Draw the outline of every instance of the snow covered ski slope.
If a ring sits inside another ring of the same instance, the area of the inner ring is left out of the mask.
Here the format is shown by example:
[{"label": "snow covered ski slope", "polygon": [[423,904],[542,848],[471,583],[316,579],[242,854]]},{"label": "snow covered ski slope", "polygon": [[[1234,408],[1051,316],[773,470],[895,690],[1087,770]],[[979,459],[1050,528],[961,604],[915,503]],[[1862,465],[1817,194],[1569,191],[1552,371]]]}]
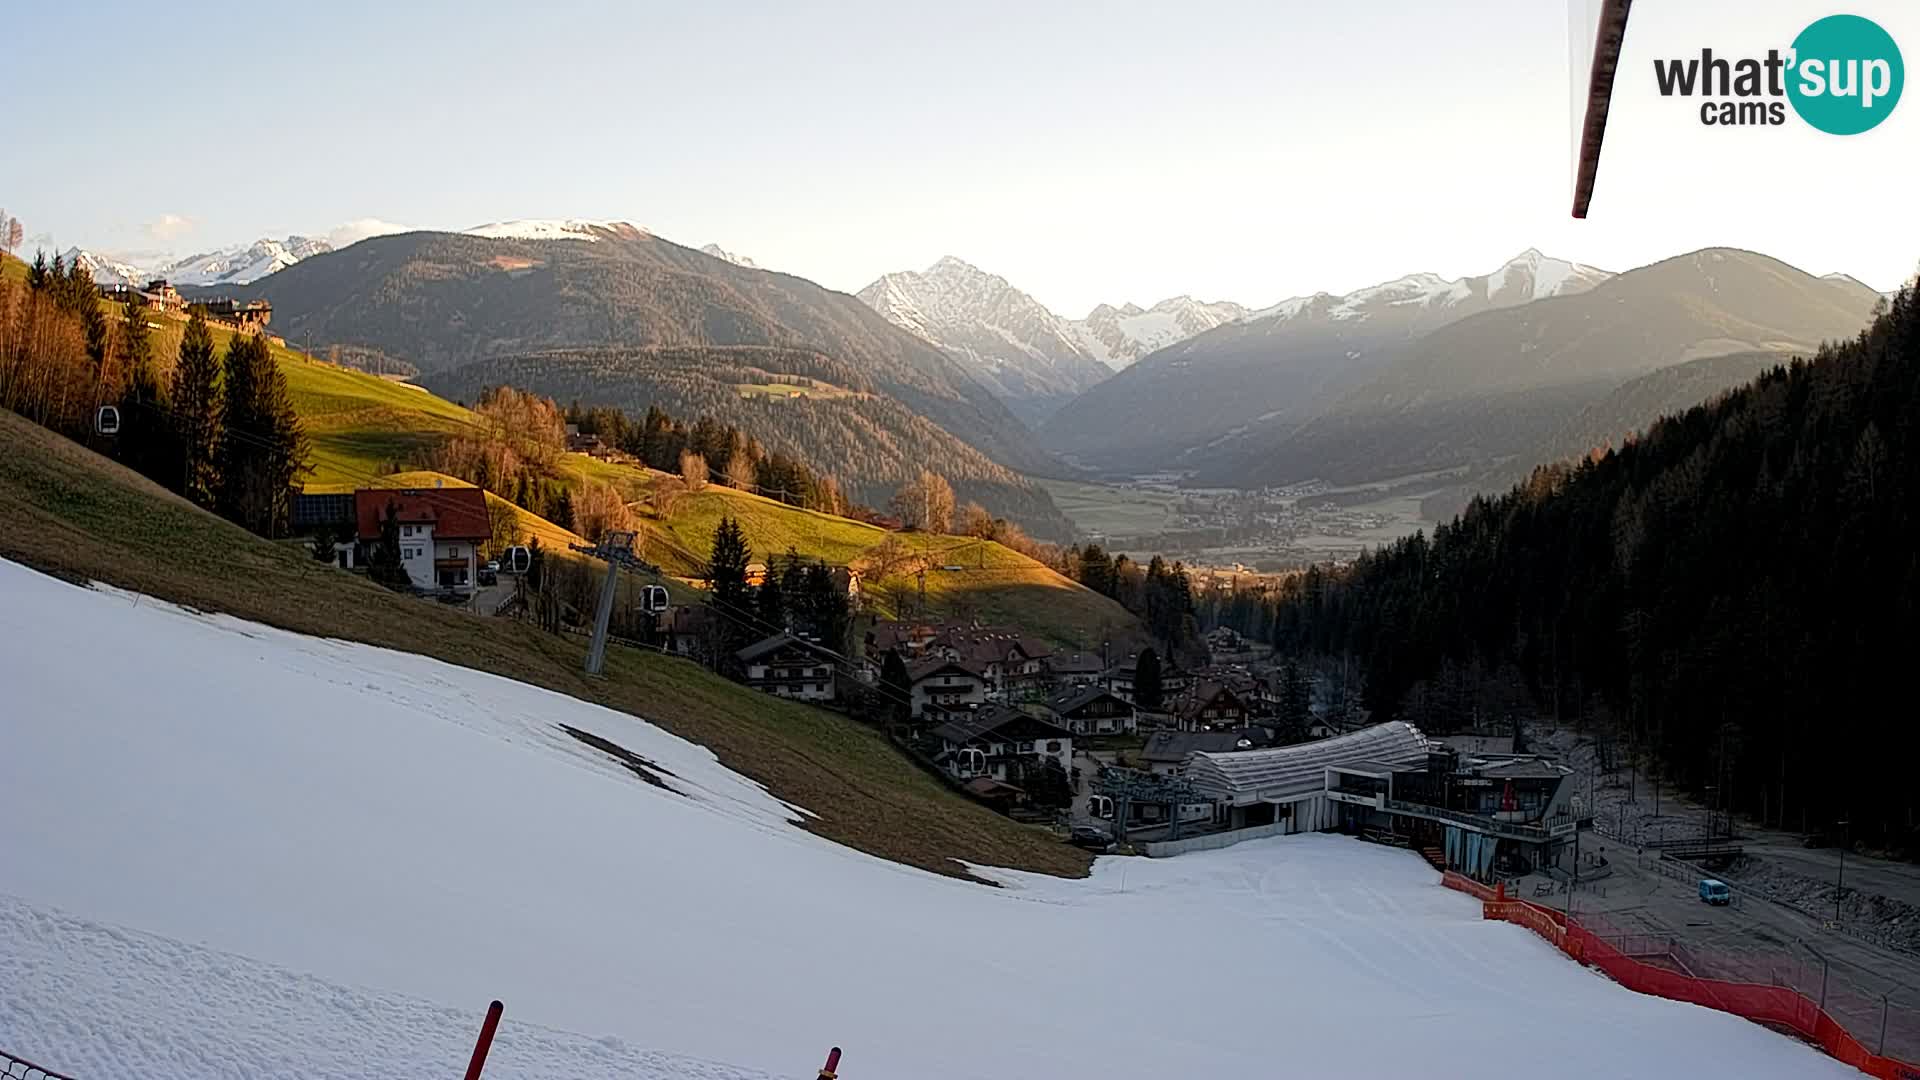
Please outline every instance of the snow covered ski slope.
[{"label": "snow covered ski slope", "polygon": [[[836,1042],[848,1080],[1373,1076],[1470,1077],[1550,1071],[1557,1080],[1682,1076],[1855,1077],[1819,1053],[1728,1015],[1632,994],[1572,964],[1523,928],[1489,922],[1415,857],[1334,837],[1293,837],[1167,860],[1103,859],[1085,882],[994,872],[999,890],[901,868],[817,839],[791,823],[803,816],[692,745],[632,718],[521,684],[405,654],[295,635],[105,590],[84,590],[0,561],[0,1047],[83,1077],[457,1077],[485,1002],[499,996],[509,1007],[488,1077],[805,1077]],[[651,761],[662,788],[560,730],[564,723]]]}]

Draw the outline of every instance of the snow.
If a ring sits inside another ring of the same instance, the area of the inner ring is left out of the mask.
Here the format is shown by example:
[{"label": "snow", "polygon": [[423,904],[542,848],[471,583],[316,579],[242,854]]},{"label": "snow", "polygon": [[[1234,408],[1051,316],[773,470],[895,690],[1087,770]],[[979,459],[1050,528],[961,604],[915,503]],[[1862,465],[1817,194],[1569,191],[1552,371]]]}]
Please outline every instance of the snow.
[{"label": "snow", "polygon": [[[1035,372],[1081,367],[1090,361],[1118,371],[1151,352],[1244,317],[1247,310],[1231,302],[1205,303],[1186,296],[1168,298],[1145,310],[1129,302],[1117,308],[1101,303],[1080,320],[1063,318],[1005,280],[951,255],[941,257],[923,272],[901,271],[883,275],[855,294],[889,321],[988,367],[1009,366]],[[1000,337],[1013,352],[982,355],[966,342]]]},{"label": "snow", "polygon": [[[491,1076],[786,1077],[810,1075],[829,1044],[848,1048],[842,1076],[927,1078],[1349,1075],[1486,1076],[1490,1061],[1551,1062],[1557,1080],[1684,1075],[1816,1078],[1856,1075],[1801,1045],[1724,1014],[1637,995],[1571,963],[1525,929],[1480,920],[1477,902],[1445,889],[1417,856],[1336,837],[1287,837],[1167,860],[1102,859],[1083,882],[985,870],[1008,887],[995,889],[899,867],[829,843],[792,825],[802,812],[720,765],[709,752],[634,718],[501,678],[391,651],[292,634],[105,589],[86,590],[0,561],[0,678],[9,688],[0,806],[0,1047],[83,1077],[454,1075],[488,998],[509,1006]],[[556,727],[584,728],[658,764],[672,791],[650,786]]]},{"label": "snow", "polygon": [[150,279],[150,275],[143,269],[129,262],[74,247],[67,250],[63,255],[63,262],[68,265],[78,262],[89,271],[97,285],[129,284],[142,287]]},{"label": "snow", "polygon": [[1488,295],[1498,294],[1510,275],[1516,272],[1525,272],[1531,280],[1530,299],[1536,300],[1589,289],[1612,275],[1587,265],[1549,257],[1535,248],[1529,248],[1505,264],[1488,279]]},{"label": "snow", "polygon": [[171,256],[150,257],[138,262],[123,261],[74,249],[68,252],[69,262],[77,253],[89,268],[98,284],[143,284],[152,279],[164,279],[177,286],[240,285],[250,283],[311,256],[334,250],[328,241],[290,235],[282,239],[264,238],[247,245],[223,248],[182,258]]},{"label": "snow", "polygon": [[600,231],[629,232],[644,235],[644,231],[625,222],[579,219],[527,219],[483,224],[464,230],[465,234],[498,239],[562,240],[579,240],[595,242],[601,239]]},{"label": "snow", "polygon": [[289,235],[284,240],[262,239],[249,246],[224,249],[185,258],[155,271],[155,276],[167,278],[174,285],[210,285],[250,283],[311,256],[331,251],[332,247],[327,241]]},{"label": "snow", "polygon": [[703,253],[744,268],[759,269],[758,265],[752,259],[740,254],[728,251],[717,244],[710,243],[698,249]]}]

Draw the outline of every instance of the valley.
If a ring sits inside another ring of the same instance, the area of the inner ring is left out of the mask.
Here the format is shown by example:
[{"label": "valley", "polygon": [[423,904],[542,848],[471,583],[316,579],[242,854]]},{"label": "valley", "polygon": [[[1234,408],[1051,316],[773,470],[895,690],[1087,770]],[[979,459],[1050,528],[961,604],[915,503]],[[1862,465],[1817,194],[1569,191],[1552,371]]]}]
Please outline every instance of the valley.
[{"label": "valley", "polygon": [[1451,471],[1414,474],[1370,483],[1336,486],[1314,481],[1284,487],[1253,490],[1179,487],[1166,477],[1142,477],[1126,483],[1042,482],[1087,541],[1142,562],[1155,554],[1195,567],[1276,572],[1324,562],[1348,562],[1367,549],[1382,547],[1422,529],[1430,532],[1436,522],[1425,515],[1428,501],[1451,490],[1463,477]]}]

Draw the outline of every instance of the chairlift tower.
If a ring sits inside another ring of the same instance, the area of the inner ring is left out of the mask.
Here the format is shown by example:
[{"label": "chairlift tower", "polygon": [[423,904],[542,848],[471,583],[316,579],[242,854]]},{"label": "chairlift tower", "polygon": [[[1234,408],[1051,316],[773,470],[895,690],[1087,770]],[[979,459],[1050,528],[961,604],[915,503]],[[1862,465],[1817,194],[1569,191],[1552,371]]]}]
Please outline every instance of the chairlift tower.
[{"label": "chairlift tower", "polygon": [[1169,840],[1180,840],[1182,828],[1181,811],[1182,806],[1209,802],[1187,778],[1176,776],[1165,776],[1136,770],[1109,766],[1101,770],[1093,785],[1095,793],[1109,797],[1114,804],[1114,818],[1118,828],[1117,840],[1124,843],[1131,804],[1135,802],[1166,802],[1170,807]]},{"label": "chairlift tower", "polygon": [[[595,613],[594,626],[584,664],[585,674],[596,677],[602,675],[611,613],[616,595],[619,572],[625,570],[656,576],[660,573],[659,568],[638,558],[633,549],[636,533],[631,531],[615,531],[604,534],[600,542],[594,545],[570,545],[571,549],[607,563],[607,571]],[[657,587],[664,594],[664,587],[651,586],[649,591]]]}]

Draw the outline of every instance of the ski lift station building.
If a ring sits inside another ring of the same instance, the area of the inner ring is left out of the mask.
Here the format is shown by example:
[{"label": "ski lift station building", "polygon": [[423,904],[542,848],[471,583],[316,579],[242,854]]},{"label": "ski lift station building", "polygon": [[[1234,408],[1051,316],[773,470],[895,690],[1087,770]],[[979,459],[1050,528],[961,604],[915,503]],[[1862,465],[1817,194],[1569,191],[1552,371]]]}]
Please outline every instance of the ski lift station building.
[{"label": "ski lift station building", "polygon": [[1572,809],[1572,771],[1565,766],[1533,755],[1480,755],[1465,757],[1404,722],[1389,722],[1332,738],[1271,749],[1230,752],[1194,752],[1183,770],[1197,791],[1215,801],[1215,823],[1227,831],[1259,829],[1258,835],[1320,831],[1370,834],[1444,852],[1450,868],[1484,880],[1501,871],[1561,864],[1577,830]]}]

